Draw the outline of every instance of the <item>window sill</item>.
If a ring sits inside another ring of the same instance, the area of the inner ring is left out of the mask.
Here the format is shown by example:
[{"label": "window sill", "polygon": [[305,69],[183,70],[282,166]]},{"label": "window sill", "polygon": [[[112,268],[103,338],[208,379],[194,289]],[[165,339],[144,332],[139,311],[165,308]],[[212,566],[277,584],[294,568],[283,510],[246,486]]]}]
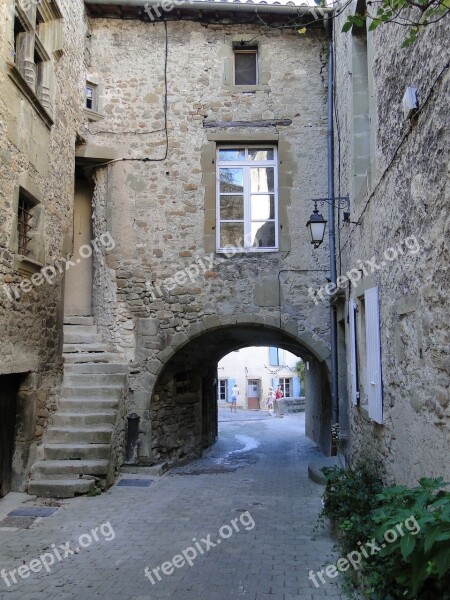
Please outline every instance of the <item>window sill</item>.
[{"label": "window sill", "polygon": [[240,249],[232,252],[232,248],[227,249],[216,249],[216,253],[222,255],[230,255],[234,256],[238,255],[245,256],[252,255],[256,254],[269,253],[275,254],[280,252],[279,248],[256,249],[254,250],[249,249],[247,250],[242,250]]},{"label": "window sill", "polygon": [[271,91],[268,84],[248,85],[236,85],[233,84],[225,86],[232,92],[253,93],[260,91]]},{"label": "window sill", "polygon": [[95,111],[91,109],[86,108],[82,109],[84,110],[85,115],[87,115],[88,120],[94,122],[99,121],[105,118],[105,115],[101,113]]},{"label": "window sill", "polygon": [[51,116],[44,107],[25,79],[14,64],[8,61],[9,72],[8,75],[20,91],[27,99],[49,130],[54,123],[54,122]]},{"label": "window sill", "polygon": [[14,269],[20,273],[24,275],[32,275],[35,273],[40,272],[44,265],[41,263],[35,260],[20,254],[15,254],[14,259]]}]

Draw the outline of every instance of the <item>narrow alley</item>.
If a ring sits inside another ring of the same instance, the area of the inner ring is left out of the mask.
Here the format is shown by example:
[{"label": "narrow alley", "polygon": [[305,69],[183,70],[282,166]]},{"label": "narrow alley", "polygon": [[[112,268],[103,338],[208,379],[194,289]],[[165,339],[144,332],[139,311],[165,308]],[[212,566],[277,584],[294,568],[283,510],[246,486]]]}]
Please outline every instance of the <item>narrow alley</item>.
[{"label": "narrow alley", "polygon": [[[64,600],[100,598],[127,600],[316,600],[329,597],[343,598],[336,578],[316,587],[309,578],[310,570],[316,572],[333,562],[332,542],[324,530],[313,539],[323,488],[308,479],[307,463],[320,453],[304,435],[304,413],[280,418],[242,410],[235,415],[222,408],[219,413],[219,441],[200,459],[172,470],[159,477],[145,473],[146,469],[124,474],[114,486],[100,496],[51,501],[14,493],[0,503],[1,519],[14,508],[49,507],[57,510],[47,518],[18,517],[6,528],[0,523],[0,567],[2,571],[0,598],[11,600],[40,600],[45,597]],[[26,578],[10,573],[22,565],[28,565]],[[37,569],[36,559],[45,554],[48,568]],[[171,567],[163,564],[173,560]]]}]

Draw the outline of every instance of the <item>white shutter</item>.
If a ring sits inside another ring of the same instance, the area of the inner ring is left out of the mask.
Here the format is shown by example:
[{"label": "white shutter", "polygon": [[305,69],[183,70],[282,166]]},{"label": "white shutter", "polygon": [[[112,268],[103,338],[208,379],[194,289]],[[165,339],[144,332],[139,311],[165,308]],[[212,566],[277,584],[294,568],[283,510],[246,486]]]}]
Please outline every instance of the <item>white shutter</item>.
[{"label": "white shutter", "polygon": [[381,365],[380,324],[378,286],[365,291],[365,313],[366,335],[367,363],[367,381],[368,399],[369,417],[379,424],[383,424],[383,409],[382,388]]},{"label": "white shutter", "polygon": [[357,365],[357,355],[356,348],[357,350],[356,327],[356,302],[352,299],[349,300],[349,314],[350,358],[351,388],[351,399],[353,405],[357,405],[359,400],[358,380]]}]

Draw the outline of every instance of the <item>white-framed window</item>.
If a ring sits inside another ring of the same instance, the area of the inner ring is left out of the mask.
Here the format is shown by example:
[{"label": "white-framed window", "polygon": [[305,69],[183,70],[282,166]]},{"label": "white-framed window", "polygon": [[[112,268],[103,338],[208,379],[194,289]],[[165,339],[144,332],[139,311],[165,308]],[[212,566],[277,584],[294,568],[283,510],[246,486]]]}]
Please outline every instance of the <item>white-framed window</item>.
[{"label": "white-framed window", "polygon": [[249,145],[217,146],[217,203],[216,208],[217,222],[216,226],[217,234],[216,246],[218,252],[261,252],[276,251],[278,247],[278,162],[276,145]]},{"label": "white-framed window", "polygon": [[256,47],[247,47],[243,48],[234,48],[234,84],[237,85],[249,86],[258,84],[258,53]]},{"label": "white-framed window", "polygon": [[279,384],[281,387],[283,393],[283,397],[287,398],[291,397],[292,383],[292,379],[290,378],[280,378],[279,380]]},{"label": "white-framed window", "polygon": [[226,379],[220,379],[219,382],[218,391],[219,401],[223,402],[227,402],[227,398],[228,380]]}]

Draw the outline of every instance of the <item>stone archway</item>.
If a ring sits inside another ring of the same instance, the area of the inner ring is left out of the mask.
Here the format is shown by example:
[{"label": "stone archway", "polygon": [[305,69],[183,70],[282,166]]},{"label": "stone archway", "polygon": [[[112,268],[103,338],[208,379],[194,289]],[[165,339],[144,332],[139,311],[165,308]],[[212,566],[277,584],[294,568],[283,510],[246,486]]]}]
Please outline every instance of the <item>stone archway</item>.
[{"label": "stone archway", "polygon": [[331,404],[329,385],[329,349],[309,332],[299,332],[297,323],[291,322],[281,323],[274,317],[255,317],[251,315],[221,316],[212,315],[188,327],[186,332],[175,333],[168,339],[166,347],[147,363],[148,385],[152,391],[148,414],[149,428],[149,459],[154,460],[164,459],[174,463],[201,455],[203,449],[215,442],[217,435],[217,363],[225,355],[234,350],[250,346],[278,346],[298,355],[310,363],[307,405],[307,435],[319,445],[323,452],[328,453],[330,448]]}]

